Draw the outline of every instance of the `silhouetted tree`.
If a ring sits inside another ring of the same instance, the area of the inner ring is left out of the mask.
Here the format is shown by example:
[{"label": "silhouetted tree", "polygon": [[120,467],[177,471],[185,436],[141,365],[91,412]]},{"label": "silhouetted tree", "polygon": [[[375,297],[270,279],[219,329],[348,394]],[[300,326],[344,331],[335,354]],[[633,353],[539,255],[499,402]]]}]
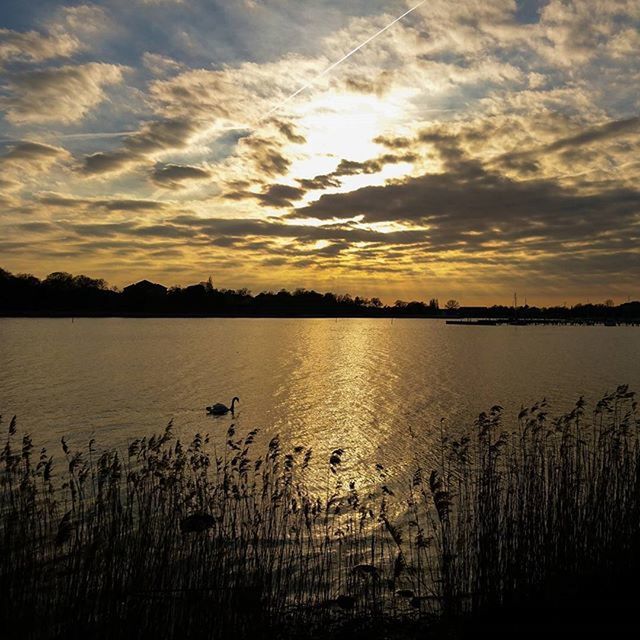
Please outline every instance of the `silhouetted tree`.
[{"label": "silhouetted tree", "polygon": [[455,311],[459,309],[460,305],[458,301],[454,299],[449,299],[445,304],[445,309],[448,311]]}]

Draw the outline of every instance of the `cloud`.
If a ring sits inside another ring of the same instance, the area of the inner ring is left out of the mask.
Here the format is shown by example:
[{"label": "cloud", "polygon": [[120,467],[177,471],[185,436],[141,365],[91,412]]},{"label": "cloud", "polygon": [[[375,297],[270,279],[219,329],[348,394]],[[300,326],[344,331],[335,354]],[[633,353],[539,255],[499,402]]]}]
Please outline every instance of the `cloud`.
[{"label": "cloud", "polygon": [[128,211],[132,212],[145,211],[157,211],[165,209],[166,205],[164,203],[152,200],[146,200],[125,198],[123,199],[106,199],[93,201],[96,205],[104,208],[110,211]]},{"label": "cloud", "polygon": [[29,141],[21,141],[10,146],[9,151],[0,157],[1,161],[5,162],[9,161],[29,164],[48,165],[52,162],[69,156],[68,152],[62,148],[46,144]]},{"label": "cloud", "polygon": [[194,69],[167,79],[158,79],[150,84],[149,93],[156,106],[157,112],[169,117],[205,117],[212,123],[221,126],[255,126],[274,105],[300,86],[302,80],[320,71],[324,60],[311,59],[293,55],[288,55],[277,61],[263,64],[245,62],[234,67],[230,66],[219,70]]},{"label": "cloud", "polygon": [[232,199],[256,198],[262,205],[271,207],[280,208],[291,207],[293,202],[302,198],[305,193],[304,189],[282,184],[271,184],[261,193],[257,193],[246,191],[236,191],[225,194],[225,198]]},{"label": "cloud", "polygon": [[120,83],[123,75],[123,68],[117,65],[102,63],[88,63],[83,65],[70,65],[10,74],[6,86],[8,94],[0,99],[0,104],[6,111],[6,119],[13,124],[19,125],[57,122],[66,124],[76,122],[85,117],[89,111],[105,99],[105,87]]},{"label": "cloud", "polygon": [[113,198],[80,198],[75,196],[55,193],[43,193],[38,196],[37,200],[41,204],[68,209],[73,209],[90,210],[93,208],[103,209],[108,211],[127,212],[159,211],[165,209],[166,204],[156,200],[137,199],[112,197]]},{"label": "cloud", "polygon": [[559,66],[570,67],[586,64],[596,58],[606,58],[619,55],[621,51],[614,43],[629,29],[629,22],[640,20],[637,4],[627,0],[594,2],[564,2],[560,0],[552,0],[542,9],[540,27],[549,46],[543,42],[539,48],[540,53]]},{"label": "cloud", "polygon": [[81,172],[90,175],[117,173],[169,151],[184,149],[202,128],[200,124],[186,118],[163,119],[142,124],[138,131],[125,137],[122,148],[112,151],[95,153],[85,156]]},{"label": "cloud", "polygon": [[9,145],[7,152],[0,156],[0,170],[3,179],[0,189],[7,191],[19,191],[26,185],[35,180],[44,172],[50,171],[55,164],[68,164],[71,160],[71,155],[63,148],[32,141],[20,141]]},{"label": "cloud", "polygon": [[115,151],[113,152],[98,152],[85,156],[81,171],[86,174],[93,175],[116,173],[125,169],[138,157],[128,151]]},{"label": "cloud", "polygon": [[150,52],[144,52],[142,59],[143,66],[156,76],[166,76],[175,74],[185,70],[184,65],[170,57],[161,54]]},{"label": "cloud", "polygon": [[[73,223],[72,227],[90,235],[97,233],[101,236],[123,234],[161,238],[191,238],[196,243],[209,243],[214,239],[227,245],[231,243],[237,244],[250,243],[253,248],[257,246],[254,240],[283,239],[312,243],[321,240],[325,241],[347,243],[360,242],[408,245],[424,240],[424,230],[402,230],[386,233],[373,230],[359,229],[351,225],[327,225],[318,227],[305,225],[283,223],[277,219],[263,220],[255,218],[235,219],[215,218],[202,218],[187,213],[163,219],[159,224],[128,221],[129,222]],[[68,206],[64,197],[58,206]],[[272,246],[263,242],[262,246]]]},{"label": "cloud", "polygon": [[323,195],[319,200],[296,210],[291,216],[297,218],[305,217],[323,220],[360,219],[364,223],[395,223],[423,225],[428,228],[428,241],[433,251],[446,251],[454,249],[465,252],[472,252],[488,248],[496,249],[505,242],[513,248],[529,246],[532,241],[562,251],[562,243],[579,239],[595,240],[601,234],[613,234],[618,238],[634,225],[640,206],[640,191],[628,188],[612,188],[589,194],[563,187],[549,180],[515,181],[495,173],[482,171],[473,177],[462,165],[457,173],[453,173],[451,167],[443,174],[430,174],[379,187],[368,187],[344,194]]},{"label": "cloud", "polygon": [[584,127],[573,133],[559,137],[552,141],[539,145],[511,150],[494,159],[494,163],[517,171],[524,174],[535,174],[541,172],[543,163],[548,163],[554,154],[561,153],[564,162],[572,162],[574,166],[580,167],[580,160],[587,160],[593,163],[592,153],[581,157],[584,148],[600,142],[601,152],[606,149],[609,153],[609,163],[614,158],[610,144],[620,137],[625,136],[623,146],[627,146],[630,139],[637,138],[640,142],[640,117],[632,117]]},{"label": "cloud", "polygon": [[325,175],[319,175],[312,178],[302,179],[298,178],[298,182],[303,189],[308,191],[313,190],[322,190],[330,188],[336,188],[341,186],[341,182],[330,174]]},{"label": "cloud", "polygon": [[463,172],[457,175],[448,172],[444,174],[430,174],[383,186],[366,187],[349,193],[324,195],[319,200],[299,209],[291,215],[317,218],[323,220],[362,216],[365,222],[386,222],[390,221],[435,223],[449,230],[475,230],[477,226],[486,229],[499,224],[520,227],[523,235],[542,222],[545,228],[582,221],[587,217],[595,219],[615,214],[632,217],[640,204],[640,192],[629,190],[612,190],[593,195],[583,195],[545,180],[518,182],[490,173],[482,173],[475,179],[471,179]]},{"label": "cloud", "polygon": [[359,75],[355,73],[346,78],[344,82],[347,89],[355,92],[367,94],[374,94],[381,97],[390,90],[393,82],[393,73],[387,69],[378,74],[372,79],[364,75]]},{"label": "cloud", "polygon": [[56,34],[72,33],[82,41],[81,47],[88,47],[95,43],[95,39],[103,36],[116,28],[114,23],[106,9],[95,4],[83,4],[72,6],[62,6],[47,24],[48,30]]},{"label": "cloud", "polygon": [[631,132],[636,132],[640,131],[640,117],[636,116],[634,117],[612,121],[590,127],[574,135],[557,140],[546,147],[545,151],[555,151],[587,145],[603,140],[610,139]]},{"label": "cloud", "polygon": [[[483,253],[527,251],[531,257],[535,250],[560,255],[573,243],[587,243],[593,250],[611,250],[637,235],[637,223],[640,210],[640,192],[633,180],[627,180],[626,166],[639,142],[637,117],[579,128],[564,119],[546,123],[549,129],[556,132],[555,138],[540,144],[535,129],[529,131],[529,147],[516,138],[509,143],[518,150],[501,153],[487,147],[487,140],[510,139],[515,123],[503,118],[494,122],[446,123],[425,128],[414,138],[386,136],[377,140],[389,148],[435,153],[429,173],[342,193],[324,194],[316,201],[300,207],[288,214],[289,218],[313,218],[324,221],[357,220],[362,224],[397,224],[423,226],[427,231],[425,241],[431,252],[455,251],[462,255],[475,255],[484,261]],[[600,161],[601,155],[590,153],[584,157],[572,156],[577,164],[575,177],[559,177],[553,155],[562,154],[556,162],[566,162],[566,154],[590,145],[607,143],[604,162],[611,175],[592,163]],[[541,173],[534,179],[523,179],[525,161],[533,166],[533,173]],[[514,177],[504,173],[515,166],[517,170]],[[589,167],[589,173],[580,175],[583,163]],[[341,164],[343,170],[351,170],[351,164]],[[630,134],[635,135],[636,145],[631,144]],[[571,134],[556,135],[569,129]]]},{"label": "cloud", "polygon": [[55,13],[52,19],[46,22],[42,31],[31,30],[22,32],[4,28],[0,28],[0,67],[5,63],[12,61],[41,62],[54,58],[67,58],[79,51],[88,47],[90,39],[111,28],[112,24],[103,8],[93,5],[80,5],[72,7],[64,7]]},{"label": "cloud", "polygon": [[280,208],[291,207],[295,201],[302,199],[308,191],[342,186],[339,177],[365,174],[374,174],[380,172],[385,165],[406,162],[415,162],[419,157],[414,153],[408,152],[401,155],[387,154],[362,162],[342,159],[335,170],[329,174],[319,175],[309,179],[298,179],[298,187],[281,184],[269,184],[260,194],[242,189],[225,193],[224,197],[228,199],[237,200],[248,198],[255,198],[264,206]]},{"label": "cloud", "polygon": [[353,161],[342,159],[335,170],[326,177],[330,178],[363,174],[372,174],[379,173],[385,165],[403,163],[413,163],[417,160],[419,156],[411,151],[400,155],[387,154],[362,162]]},{"label": "cloud", "polygon": [[292,123],[280,121],[276,121],[276,125],[278,129],[285,137],[288,141],[297,144],[303,144],[307,142],[306,138],[302,135],[296,132],[295,128]]},{"label": "cloud", "polygon": [[40,62],[51,58],[68,57],[80,48],[80,43],[75,37],[65,34],[58,36],[54,36],[33,31],[23,32],[14,31],[2,28],[0,32],[0,65],[11,60]]},{"label": "cloud", "polygon": [[185,182],[206,180],[210,179],[211,175],[209,171],[200,167],[185,165],[168,164],[155,167],[151,175],[151,179],[159,186],[170,189],[178,189],[183,187]]}]

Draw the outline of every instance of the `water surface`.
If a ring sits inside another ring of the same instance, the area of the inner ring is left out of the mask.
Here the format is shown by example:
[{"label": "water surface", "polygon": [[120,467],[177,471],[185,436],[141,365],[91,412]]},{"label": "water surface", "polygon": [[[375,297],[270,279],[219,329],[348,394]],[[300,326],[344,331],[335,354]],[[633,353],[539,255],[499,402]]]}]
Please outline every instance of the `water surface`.
[{"label": "water surface", "polygon": [[[17,413],[21,429],[29,431],[37,444],[54,444],[64,435],[78,447],[94,436],[100,444],[123,446],[133,438],[157,432],[172,418],[180,434],[208,433],[219,443],[232,419],[206,416],[204,406],[219,401],[228,404],[234,394],[242,398],[234,421],[240,434],[260,427],[263,440],[279,433],[285,444],[312,446],[322,457],[336,447],[346,448],[349,466],[370,467],[380,461],[397,471],[410,464],[417,449],[429,450],[440,431],[440,417],[450,426],[471,422],[477,413],[497,403],[512,412],[545,396],[558,411],[567,409],[582,394],[591,400],[625,382],[640,391],[640,329],[633,327],[510,327],[455,327],[437,320],[331,319],[75,319],[0,319],[0,413],[6,418]],[[409,424],[417,435],[413,444],[408,433]]]}]

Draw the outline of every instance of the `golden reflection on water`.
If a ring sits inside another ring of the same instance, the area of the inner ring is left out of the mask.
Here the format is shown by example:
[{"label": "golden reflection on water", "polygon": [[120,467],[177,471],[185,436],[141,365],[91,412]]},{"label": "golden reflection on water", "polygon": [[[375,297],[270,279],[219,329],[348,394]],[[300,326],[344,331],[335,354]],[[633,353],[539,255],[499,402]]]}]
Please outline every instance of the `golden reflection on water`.
[{"label": "golden reflection on water", "polygon": [[[390,394],[396,393],[397,373],[394,369],[397,364],[390,356],[389,332],[367,324],[338,320],[329,331],[323,322],[315,322],[303,335],[299,335],[294,348],[296,367],[284,388],[284,402],[291,408],[293,416],[285,436],[292,445],[303,443],[328,460],[331,450],[341,448],[345,450],[345,470],[351,479],[361,480],[368,475],[367,465],[372,467],[392,425],[385,404]],[[308,384],[317,376],[323,380],[323,393],[309,403]],[[323,429],[314,429],[309,426],[323,424]],[[321,476],[324,471],[316,468]]]}]

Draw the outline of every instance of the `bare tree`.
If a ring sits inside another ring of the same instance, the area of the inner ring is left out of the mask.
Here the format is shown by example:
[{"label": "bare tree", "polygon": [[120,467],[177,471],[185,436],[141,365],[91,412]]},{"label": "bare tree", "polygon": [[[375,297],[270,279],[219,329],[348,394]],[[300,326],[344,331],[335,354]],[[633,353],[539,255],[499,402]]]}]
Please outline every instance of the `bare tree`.
[{"label": "bare tree", "polygon": [[454,311],[459,309],[460,308],[460,304],[457,300],[453,299],[449,299],[445,304],[445,309],[449,311]]}]

